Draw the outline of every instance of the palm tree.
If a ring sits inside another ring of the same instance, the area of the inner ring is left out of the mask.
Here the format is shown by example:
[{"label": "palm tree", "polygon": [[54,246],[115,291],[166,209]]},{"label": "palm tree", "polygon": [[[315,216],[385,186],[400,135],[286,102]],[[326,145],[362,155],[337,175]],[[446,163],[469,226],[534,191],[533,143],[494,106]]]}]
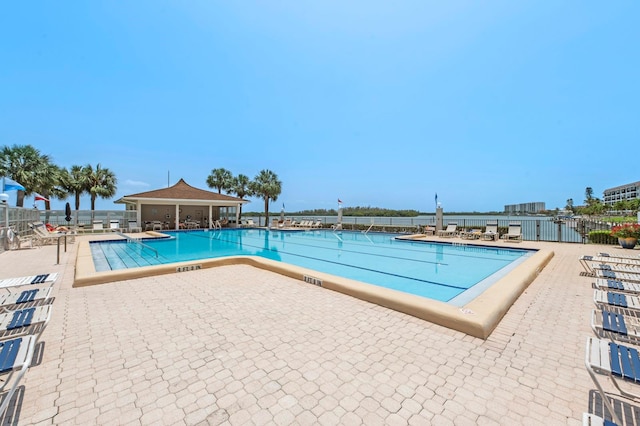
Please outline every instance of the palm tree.
[{"label": "palm tree", "polygon": [[0,152],[0,176],[7,176],[23,185],[26,191],[18,191],[16,206],[23,207],[25,195],[30,195],[35,191],[35,187],[41,184],[42,175],[37,174],[49,165],[50,161],[48,156],[40,154],[39,150],[30,145],[15,145],[11,147],[5,145]]},{"label": "palm tree", "polygon": [[84,174],[86,181],[86,191],[90,194],[91,200],[91,211],[95,210],[95,201],[97,197],[105,198],[109,198],[115,195],[117,188],[117,180],[114,173],[107,168],[102,168],[100,164],[97,164],[95,171],[91,165],[84,166]]},{"label": "palm tree", "polygon": [[80,206],[80,198],[84,192],[88,192],[87,177],[83,166],[74,165],[68,170],[64,169],[63,174],[63,188],[70,193],[74,195],[75,199],[75,210],[79,210]]},{"label": "palm tree", "polygon": [[217,188],[219,195],[223,189],[228,192],[232,189],[233,181],[233,177],[230,171],[223,168],[219,168],[217,169],[213,169],[211,173],[207,178],[206,183],[211,188]]},{"label": "palm tree", "polygon": [[[64,186],[65,170],[51,163],[46,163],[36,171],[32,185],[33,190],[49,200],[52,197],[62,199],[66,197],[68,193]],[[50,201],[45,201],[45,209],[50,211]]]},{"label": "palm tree", "polygon": [[254,181],[250,183],[250,188],[254,196],[257,196],[264,199],[265,207],[266,224],[269,224],[269,215],[268,213],[270,200],[277,201],[277,197],[280,195],[282,188],[282,183],[274,172],[264,169],[254,179]]},{"label": "palm tree", "polygon": [[[244,198],[247,196],[252,196],[253,194],[250,188],[251,182],[248,176],[241,174],[237,175],[239,176],[233,178],[231,192],[235,193],[239,198]],[[242,204],[240,204],[239,216],[242,217]]]}]

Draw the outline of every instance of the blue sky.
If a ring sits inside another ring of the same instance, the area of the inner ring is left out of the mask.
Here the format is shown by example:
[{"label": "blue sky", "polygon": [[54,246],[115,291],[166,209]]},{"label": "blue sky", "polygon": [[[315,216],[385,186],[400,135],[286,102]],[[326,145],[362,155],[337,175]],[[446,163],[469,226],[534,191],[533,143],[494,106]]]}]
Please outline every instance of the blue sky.
[{"label": "blue sky", "polygon": [[[60,166],[99,164],[114,171],[119,181],[115,199],[97,201],[97,209],[121,208],[112,201],[124,195],[165,187],[182,178],[194,186],[206,189],[206,178],[215,167],[254,178],[263,168],[277,173],[284,187],[272,209],[336,208],[338,197],[347,205],[433,211],[436,192],[445,211],[501,211],[505,204],[543,201],[549,209],[564,207],[568,198],[581,205],[587,185],[601,198],[603,189],[640,180],[636,165],[619,167],[619,158],[631,157],[637,165],[639,135],[640,2],[550,1],[401,1],[274,1],[156,1],[4,2],[0,10],[0,145],[33,145]],[[263,211],[263,203],[255,198],[245,211]],[[64,201],[52,200],[52,208],[62,208]],[[84,197],[80,208],[90,208]]]}]

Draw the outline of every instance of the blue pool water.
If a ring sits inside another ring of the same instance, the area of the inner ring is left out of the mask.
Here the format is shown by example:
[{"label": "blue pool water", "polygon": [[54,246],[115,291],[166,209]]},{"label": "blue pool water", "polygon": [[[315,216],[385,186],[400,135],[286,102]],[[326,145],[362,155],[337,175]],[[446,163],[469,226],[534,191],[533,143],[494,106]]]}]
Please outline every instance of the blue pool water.
[{"label": "blue pool water", "polygon": [[257,229],[230,229],[226,230],[213,230],[165,232],[170,238],[158,239],[144,239],[143,245],[121,241],[91,242],[91,248],[96,270],[101,271],[239,255],[246,256],[258,256],[409,293],[461,305],[534,253],[529,250],[511,249],[433,242],[416,242],[396,239],[396,234],[369,234],[345,231],[338,233],[324,230],[308,231],[280,231]]}]

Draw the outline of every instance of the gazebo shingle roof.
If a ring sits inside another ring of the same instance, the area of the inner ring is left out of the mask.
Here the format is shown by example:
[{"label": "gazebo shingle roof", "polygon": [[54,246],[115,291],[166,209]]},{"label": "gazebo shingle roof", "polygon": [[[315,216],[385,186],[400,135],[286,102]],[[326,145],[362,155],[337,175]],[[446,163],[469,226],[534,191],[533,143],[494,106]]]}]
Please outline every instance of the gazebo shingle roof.
[{"label": "gazebo shingle roof", "polygon": [[176,184],[170,187],[135,194],[127,195],[122,198],[152,198],[165,199],[188,200],[219,201],[234,201],[238,202],[245,201],[243,199],[196,188],[188,184],[181,178]]}]

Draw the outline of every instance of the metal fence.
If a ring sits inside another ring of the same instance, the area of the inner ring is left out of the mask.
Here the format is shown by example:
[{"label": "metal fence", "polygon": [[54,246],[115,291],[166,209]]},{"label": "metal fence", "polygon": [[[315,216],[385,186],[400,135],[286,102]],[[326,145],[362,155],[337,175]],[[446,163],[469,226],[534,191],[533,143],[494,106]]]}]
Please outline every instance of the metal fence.
[{"label": "metal fence", "polygon": [[71,215],[71,220],[67,222],[64,210],[51,210],[47,211],[38,211],[40,221],[56,226],[69,226],[81,229],[90,229],[93,225],[94,221],[101,221],[106,229],[112,220],[118,220],[120,229],[127,227],[128,221],[137,219],[137,211],[133,210],[76,210],[72,210]]},{"label": "metal fence", "polygon": [[[560,220],[549,217],[509,217],[497,216],[465,217],[444,215],[443,226],[455,221],[459,229],[485,229],[488,221],[497,221],[500,233],[505,233],[512,222],[520,222],[524,240],[577,243],[589,243],[588,236],[590,231],[611,229],[612,223],[583,219],[564,219]],[[64,210],[39,210],[16,207],[10,207],[0,204],[0,251],[4,251],[7,246],[6,229],[7,223],[20,237],[32,234],[30,223],[40,221],[56,226],[70,226],[81,231],[92,229],[94,221],[102,221],[106,230],[112,220],[117,220],[122,228],[126,227],[129,220],[136,220],[137,212],[133,210],[86,210],[72,211],[71,220],[67,222]],[[363,217],[343,216],[342,221],[343,229],[412,233],[421,231],[427,226],[435,226],[435,217]],[[320,221],[325,228],[337,223],[337,216],[311,216],[287,215],[286,218],[298,221],[307,220]],[[265,226],[264,217],[254,216],[244,216],[243,219],[253,219],[256,224]],[[271,218],[279,218],[279,215],[272,215]]]},{"label": "metal fence", "polygon": [[[534,241],[562,242],[575,243],[588,243],[588,233],[595,230],[611,230],[612,223],[583,219],[564,219],[560,220],[549,217],[504,217],[496,216],[489,219],[486,215],[479,218],[444,215],[442,226],[446,228],[447,224],[455,222],[459,229],[485,229],[488,221],[498,222],[498,228],[501,233],[506,233],[510,223],[520,223],[523,236],[523,240]],[[421,231],[427,226],[436,226],[435,217],[408,218],[404,217],[364,217],[342,216],[343,229],[380,231],[412,233]],[[286,215],[287,218],[299,222],[303,220],[321,221],[324,227],[329,227],[337,223],[337,216],[308,216]],[[264,217],[250,217],[258,224],[265,225]],[[273,215],[270,219],[280,217],[277,215]]]}]

